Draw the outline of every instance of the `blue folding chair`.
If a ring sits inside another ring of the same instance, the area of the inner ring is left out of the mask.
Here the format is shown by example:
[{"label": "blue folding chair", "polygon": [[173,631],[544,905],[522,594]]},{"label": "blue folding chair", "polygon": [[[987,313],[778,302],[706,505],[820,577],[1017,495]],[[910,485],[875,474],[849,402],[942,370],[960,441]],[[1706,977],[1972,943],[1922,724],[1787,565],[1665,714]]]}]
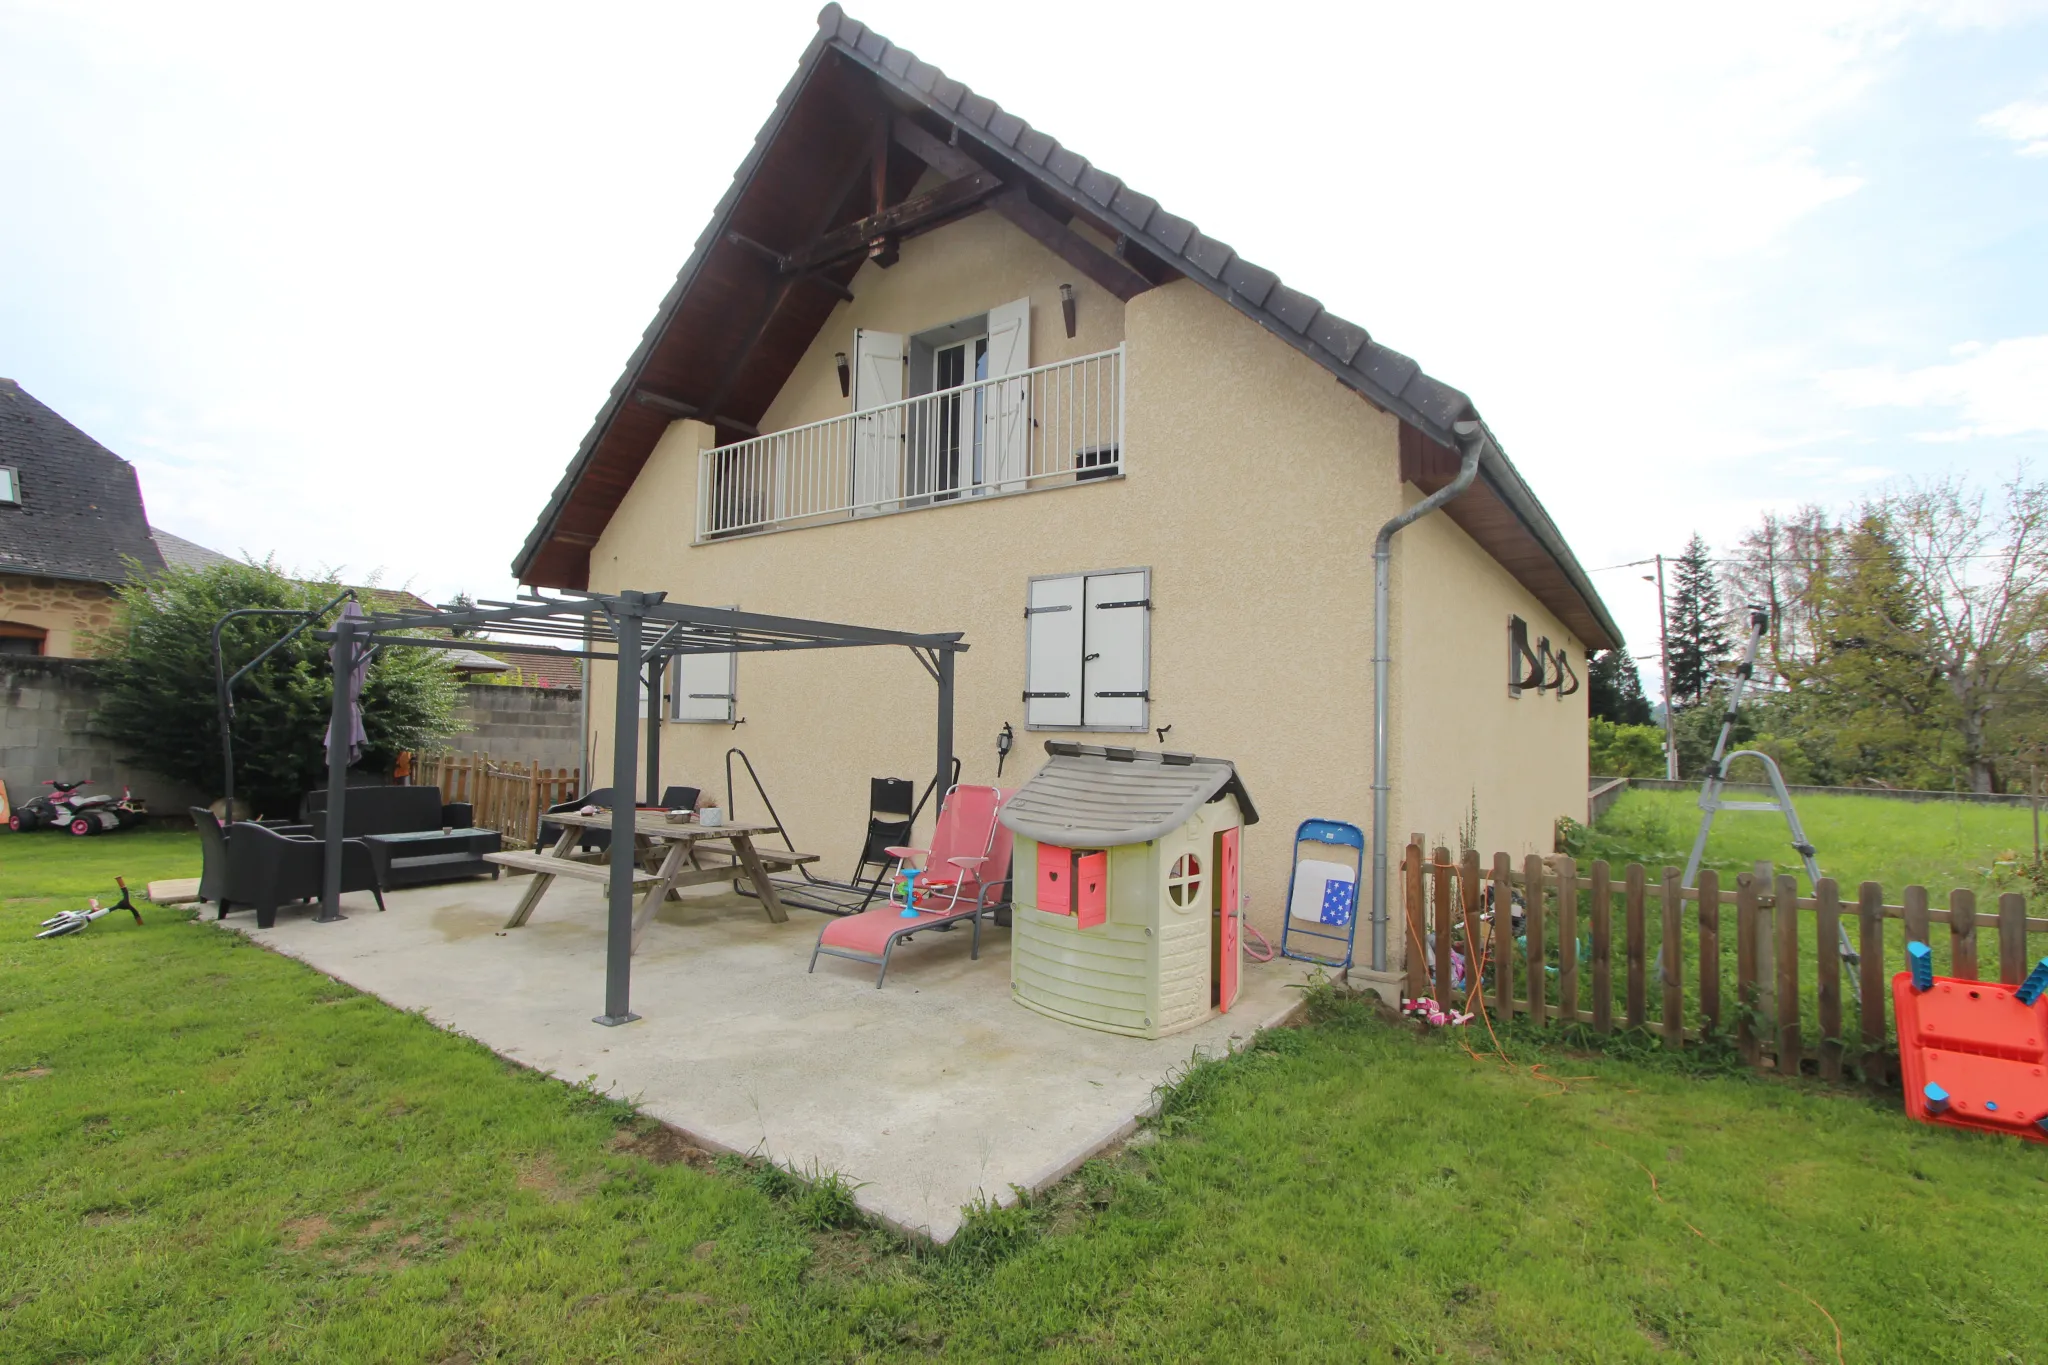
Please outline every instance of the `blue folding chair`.
[{"label": "blue folding chair", "polygon": [[[1352,960],[1360,889],[1363,885],[1366,839],[1360,827],[1346,822],[1312,819],[1302,822],[1295,837],[1294,859],[1284,911],[1281,953],[1285,957],[1337,969],[1348,969]],[[1304,858],[1304,845],[1310,847],[1310,855]]]}]

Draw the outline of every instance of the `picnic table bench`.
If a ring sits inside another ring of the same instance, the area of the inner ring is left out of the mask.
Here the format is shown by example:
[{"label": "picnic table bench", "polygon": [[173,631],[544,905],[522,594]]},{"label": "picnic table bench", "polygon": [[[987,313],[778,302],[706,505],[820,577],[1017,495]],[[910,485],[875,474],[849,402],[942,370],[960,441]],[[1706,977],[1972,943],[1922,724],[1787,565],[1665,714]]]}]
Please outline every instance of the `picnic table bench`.
[{"label": "picnic table bench", "polygon": [[[661,812],[640,812],[634,820],[637,861],[649,861],[655,852],[661,852],[657,869],[638,868],[632,875],[632,886],[644,889],[633,919],[632,946],[636,953],[646,926],[662,903],[683,887],[743,879],[751,883],[771,923],[788,919],[768,874],[819,860],[819,855],[781,850],[759,850],[752,839],[757,834],[777,832],[774,825],[673,823]],[[549,851],[489,853],[484,858],[503,867],[535,875],[505,927],[522,927],[557,876],[609,885],[612,875],[609,862],[588,862],[576,856],[576,844],[583,829],[611,829],[613,815],[564,812],[548,817],[564,831]],[[706,865],[698,857],[700,850],[730,859]]]}]

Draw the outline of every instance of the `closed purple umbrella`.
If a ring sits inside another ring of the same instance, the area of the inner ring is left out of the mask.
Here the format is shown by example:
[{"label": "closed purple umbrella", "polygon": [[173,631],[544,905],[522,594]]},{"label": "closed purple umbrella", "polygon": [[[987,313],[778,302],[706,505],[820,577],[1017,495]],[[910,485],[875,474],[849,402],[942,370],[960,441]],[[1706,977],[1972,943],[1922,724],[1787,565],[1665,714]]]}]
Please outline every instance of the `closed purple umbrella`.
[{"label": "closed purple umbrella", "polygon": [[[358,657],[353,668],[349,669],[346,680],[349,727],[347,762],[352,764],[360,759],[367,738],[360,701],[369,662],[369,649],[358,646],[355,651]],[[342,664],[339,652],[344,642],[338,638],[329,654],[339,686],[344,685],[341,678]],[[352,599],[344,603],[341,614],[344,618],[362,619],[364,614],[357,602]],[[331,727],[324,743],[331,749],[332,733]]]}]

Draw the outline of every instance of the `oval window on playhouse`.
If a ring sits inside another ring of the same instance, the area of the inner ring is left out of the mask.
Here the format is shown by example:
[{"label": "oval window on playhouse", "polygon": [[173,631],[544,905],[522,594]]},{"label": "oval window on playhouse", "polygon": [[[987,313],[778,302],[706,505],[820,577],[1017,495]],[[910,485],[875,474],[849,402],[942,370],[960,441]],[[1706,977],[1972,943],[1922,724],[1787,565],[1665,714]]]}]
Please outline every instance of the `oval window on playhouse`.
[{"label": "oval window on playhouse", "polygon": [[1027,659],[1023,697],[1028,730],[1146,731],[1149,727],[1149,623],[1152,609],[1149,568],[1124,569],[1035,577],[1029,580],[1026,605]]}]

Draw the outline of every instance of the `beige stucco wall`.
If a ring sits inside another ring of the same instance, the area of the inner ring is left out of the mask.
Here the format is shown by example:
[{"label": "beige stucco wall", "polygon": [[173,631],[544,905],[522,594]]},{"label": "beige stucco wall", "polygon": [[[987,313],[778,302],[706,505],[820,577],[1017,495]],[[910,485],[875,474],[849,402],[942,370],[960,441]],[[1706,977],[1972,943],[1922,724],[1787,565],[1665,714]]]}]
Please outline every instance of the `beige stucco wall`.
[{"label": "beige stucco wall", "polygon": [[[1390,765],[1395,794],[1391,833],[1397,846],[1414,832],[1454,850],[1476,800],[1478,845],[1484,857],[1502,851],[1515,855],[1553,852],[1554,823],[1561,814],[1583,819],[1587,770],[1587,664],[1583,644],[1447,517],[1437,514],[1411,525],[1395,541],[1393,684],[1394,716]],[[1508,695],[1508,619],[1512,613],[1526,620],[1532,649],[1541,636],[1567,651],[1581,685],[1571,697],[1526,689],[1518,699]],[[1422,496],[1409,487],[1410,502]]]},{"label": "beige stucco wall", "polygon": [[[1127,341],[1126,478],[694,546],[697,454],[712,438],[701,423],[673,423],[591,555],[591,587],[665,589],[677,600],[920,631],[962,630],[955,742],[966,782],[996,781],[994,737],[1006,720],[1019,732],[1003,785],[1035,772],[1046,735],[1023,730],[1025,584],[1034,575],[1138,567],[1151,569],[1151,725],[1172,727],[1164,746],[1234,759],[1263,818],[1246,836],[1243,868],[1253,924],[1277,941],[1296,824],[1312,816],[1370,823],[1371,537],[1413,491],[1397,484],[1398,423],[1190,281],[1145,292],[1123,308],[1082,283],[1082,335],[1068,344],[1059,323],[1057,284],[1074,272],[990,213],[909,242],[891,272],[866,268],[763,425],[765,431],[846,411],[831,364],[858,324],[910,332],[1031,294],[1034,364]],[[1412,828],[1454,834],[1470,785],[1478,782],[1483,838],[1517,852],[1583,799],[1583,727],[1575,765],[1516,725],[1527,713],[1561,714],[1582,702],[1529,701],[1502,715],[1508,609],[1563,635],[1463,534],[1424,526],[1406,533],[1396,548],[1397,652],[1432,661],[1416,710],[1438,743],[1419,752],[1396,749],[1395,840]],[[869,776],[928,777],[934,762],[934,684],[910,656],[891,649],[742,656],[738,668],[739,726],[665,724],[663,781],[723,785],[722,753],[735,743],[751,754],[800,848],[824,855],[823,872],[844,876],[859,845]],[[608,666],[598,664],[591,694],[594,769],[606,773],[613,691]],[[1443,635],[1402,624],[1452,616],[1461,624]],[[1057,736],[1156,745],[1153,735]],[[1460,717],[1467,698],[1490,717],[1482,728]]]},{"label": "beige stucco wall", "polygon": [[113,624],[116,596],[103,584],[0,573],[0,620],[38,627],[47,631],[43,653],[50,657],[83,657],[88,653],[85,636],[88,631],[104,631]]},{"label": "beige stucco wall", "polygon": [[[1124,339],[1124,305],[1034,242],[996,213],[984,212],[903,242],[898,263],[886,270],[868,262],[851,283],[854,300],[838,304],[760,424],[762,432],[777,431],[849,413],[852,401],[840,393],[834,354],[845,351],[851,361],[856,328],[915,334],[987,311],[992,307],[1026,297],[1032,301],[1030,365],[1037,366],[1108,350]],[[1058,290],[1063,282],[1074,286],[1077,321],[1075,338],[1066,338]]]}]

